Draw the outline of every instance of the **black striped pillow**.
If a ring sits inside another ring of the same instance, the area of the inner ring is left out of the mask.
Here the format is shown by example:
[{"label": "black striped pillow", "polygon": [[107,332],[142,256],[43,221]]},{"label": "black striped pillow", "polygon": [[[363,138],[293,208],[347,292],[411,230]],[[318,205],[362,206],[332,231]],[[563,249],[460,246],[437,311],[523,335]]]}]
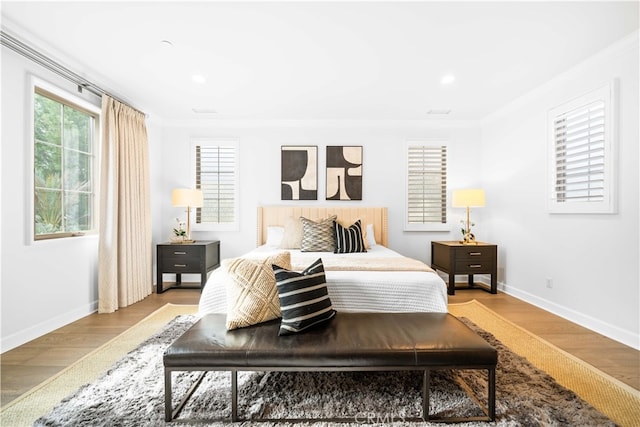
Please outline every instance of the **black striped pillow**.
[{"label": "black striped pillow", "polygon": [[347,229],[334,220],[334,227],[336,243],[334,253],[344,253],[367,252],[363,237],[363,234],[360,220],[358,220]]},{"label": "black striped pillow", "polygon": [[276,280],[280,303],[282,318],[279,335],[287,335],[297,333],[330,319],[335,315],[328,293],[322,260],[318,259],[301,273],[290,271],[276,265],[272,265]]}]

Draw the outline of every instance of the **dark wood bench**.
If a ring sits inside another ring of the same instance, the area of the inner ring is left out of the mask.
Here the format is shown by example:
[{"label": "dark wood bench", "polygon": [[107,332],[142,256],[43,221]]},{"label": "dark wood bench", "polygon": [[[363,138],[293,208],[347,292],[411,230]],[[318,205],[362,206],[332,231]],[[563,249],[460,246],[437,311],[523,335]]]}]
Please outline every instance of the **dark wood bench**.
[{"label": "dark wood bench", "polygon": [[[232,421],[238,421],[237,402],[237,371],[389,371],[408,370],[423,371],[423,416],[413,420],[452,421],[495,421],[495,370],[497,362],[497,350],[452,315],[440,313],[344,313],[340,312],[329,322],[300,334],[278,337],[279,320],[231,331],[226,331],[224,314],[212,314],[204,316],[170,346],[164,354],[165,390],[165,420],[170,421],[176,417],[207,371],[231,371]],[[429,393],[430,371],[436,369],[478,369],[487,371],[488,391],[484,417],[450,418],[429,417]],[[174,409],[172,403],[172,375],[173,371],[204,371],[199,378]],[[335,418],[330,421],[353,421],[353,418]]]}]

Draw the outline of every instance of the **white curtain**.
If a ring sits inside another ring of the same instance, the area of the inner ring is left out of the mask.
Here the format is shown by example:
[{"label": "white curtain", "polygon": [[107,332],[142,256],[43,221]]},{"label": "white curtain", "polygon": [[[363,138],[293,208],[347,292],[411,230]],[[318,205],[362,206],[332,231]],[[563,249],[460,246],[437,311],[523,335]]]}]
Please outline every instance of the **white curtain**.
[{"label": "white curtain", "polygon": [[99,313],[110,313],[143,299],[152,292],[152,255],[149,182],[148,147],[147,133],[144,114],[105,95],[102,101],[102,136],[100,198],[99,288]]}]

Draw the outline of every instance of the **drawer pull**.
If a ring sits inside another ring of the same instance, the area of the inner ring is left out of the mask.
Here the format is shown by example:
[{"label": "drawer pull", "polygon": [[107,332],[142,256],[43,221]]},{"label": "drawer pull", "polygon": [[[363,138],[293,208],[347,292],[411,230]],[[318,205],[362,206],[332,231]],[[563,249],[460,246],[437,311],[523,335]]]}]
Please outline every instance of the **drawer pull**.
[{"label": "drawer pull", "polygon": [[472,264],[468,266],[471,268],[480,268],[483,266],[480,264]]},{"label": "drawer pull", "polygon": [[186,255],[186,252],[184,251],[174,251],[174,254],[177,255]]},{"label": "drawer pull", "polygon": [[186,264],[174,264],[174,267],[182,267],[182,268],[186,267]]},{"label": "drawer pull", "polygon": [[479,256],[483,254],[480,252],[472,252],[468,254],[471,256]]}]

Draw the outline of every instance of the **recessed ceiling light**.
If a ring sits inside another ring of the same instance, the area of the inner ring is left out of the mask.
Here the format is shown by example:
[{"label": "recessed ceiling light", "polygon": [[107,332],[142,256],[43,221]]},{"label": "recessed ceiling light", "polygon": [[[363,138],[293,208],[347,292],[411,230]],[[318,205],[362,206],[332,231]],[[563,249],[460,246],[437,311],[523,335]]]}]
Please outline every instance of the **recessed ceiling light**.
[{"label": "recessed ceiling light", "polygon": [[173,47],[173,43],[171,41],[164,39],[166,40],[161,40],[161,45],[164,47]]},{"label": "recessed ceiling light", "polygon": [[192,76],[192,80],[197,83],[201,83],[200,84],[207,82],[206,81],[205,77],[199,74],[195,74]]},{"label": "recessed ceiling light", "polygon": [[452,75],[446,75],[441,79],[441,83],[442,85],[446,85],[452,83],[455,79],[456,78]]}]

